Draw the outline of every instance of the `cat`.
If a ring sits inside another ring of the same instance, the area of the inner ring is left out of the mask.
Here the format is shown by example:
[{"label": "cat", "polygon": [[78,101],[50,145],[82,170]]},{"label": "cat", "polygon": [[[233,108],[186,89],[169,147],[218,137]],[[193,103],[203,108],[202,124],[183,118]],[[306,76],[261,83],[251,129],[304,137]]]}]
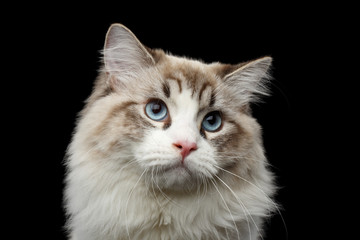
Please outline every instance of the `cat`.
[{"label": "cat", "polygon": [[267,57],[237,64],[206,63],[188,58],[175,56],[160,49],[152,49],[143,45],[129,29],[120,24],[112,24],[107,32],[103,53],[103,63],[92,92],[79,116],[72,140],[68,148],[65,161],[67,171],[65,180],[64,205],[67,216],[66,228],[71,240],[126,240],[229,239],[254,240],[264,238],[263,223],[277,208],[273,198],[276,189],[274,178],[264,153],[260,126],[252,116],[250,105],[259,100],[262,95],[268,95],[269,69],[273,58]]}]

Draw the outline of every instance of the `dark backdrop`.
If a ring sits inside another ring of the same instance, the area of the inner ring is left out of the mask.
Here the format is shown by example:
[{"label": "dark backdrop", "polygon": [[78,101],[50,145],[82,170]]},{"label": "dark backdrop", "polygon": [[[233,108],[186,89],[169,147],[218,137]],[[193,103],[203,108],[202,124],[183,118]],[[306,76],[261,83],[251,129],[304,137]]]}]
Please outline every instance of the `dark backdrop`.
[{"label": "dark backdrop", "polygon": [[282,219],[279,214],[274,215],[267,225],[265,240],[300,239],[322,239],[324,232],[332,232],[331,224],[321,225],[329,220],[327,204],[335,205],[330,188],[340,188],[339,183],[332,177],[331,184],[323,177],[331,160],[322,153],[337,148],[332,144],[321,144],[333,136],[335,128],[325,126],[328,109],[337,109],[339,103],[329,96],[334,83],[333,57],[338,51],[333,37],[340,34],[338,16],[347,13],[330,6],[275,5],[265,6],[260,11],[257,6],[231,5],[217,2],[212,9],[174,4],[165,9],[148,5],[133,7],[94,4],[95,10],[89,10],[89,6],[40,6],[44,9],[22,15],[16,11],[16,15],[21,21],[12,30],[18,34],[9,36],[22,49],[27,49],[20,62],[23,67],[13,70],[13,76],[21,76],[21,81],[16,81],[12,91],[23,92],[25,97],[20,106],[31,111],[26,114],[21,113],[23,119],[28,119],[26,127],[31,132],[23,136],[21,142],[32,147],[27,151],[18,151],[14,153],[27,155],[25,169],[34,169],[24,182],[30,192],[21,196],[26,199],[25,212],[18,213],[25,221],[14,220],[14,226],[25,225],[30,227],[25,233],[37,239],[65,239],[63,230],[64,220],[62,201],[64,170],[62,162],[73,131],[76,114],[83,108],[83,102],[89,95],[100,64],[100,54],[107,29],[113,23],[122,23],[134,32],[141,42],[152,48],[161,48],[174,54],[203,60],[207,62],[219,61],[226,63],[236,63],[268,55],[274,57],[273,68],[272,96],[265,98],[263,103],[254,106],[254,114],[263,127],[264,142],[267,155],[280,187],[276,200],[282,205]]}]

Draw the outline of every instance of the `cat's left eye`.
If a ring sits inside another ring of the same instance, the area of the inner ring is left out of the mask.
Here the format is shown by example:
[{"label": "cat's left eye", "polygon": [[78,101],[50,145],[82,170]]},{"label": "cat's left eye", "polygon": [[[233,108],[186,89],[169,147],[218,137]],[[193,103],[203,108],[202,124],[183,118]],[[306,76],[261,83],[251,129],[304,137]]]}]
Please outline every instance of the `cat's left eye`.
[{"label": "cat's left eye", "polygon": [[165,104],[162,100],[156,99],[152,100],[151,100],[146,104],[145,108],[145,112],[147,116],[151,119],[155,121],[162,121],[166,119],[168,115],[168,110]]},{"label": "cat's left eye", "polygon": [[215,132],[220,130],[222,126],[222,117],[220,112],[219,111],[215,111],[207,114],[204,118],[202,122],[202,128],[206,131],[211,132]]}]

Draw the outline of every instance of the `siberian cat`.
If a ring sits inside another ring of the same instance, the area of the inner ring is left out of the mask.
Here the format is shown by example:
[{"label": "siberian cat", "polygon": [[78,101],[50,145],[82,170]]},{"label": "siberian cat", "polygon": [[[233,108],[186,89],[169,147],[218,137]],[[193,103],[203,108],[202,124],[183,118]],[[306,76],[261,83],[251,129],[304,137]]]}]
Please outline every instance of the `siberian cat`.
[{"label": "siberian cat", "polygon": [[73,139],[68,149],[66,161],[67,173],[64,203],[68,217],[67,226],[70,240],[125,240],[230,239],[253,240],[263,238],[262,223],[277,207],[272,199],[275,189],[272,173],[268,170],[261,137],[261,128],[251,114],[249,105],[267,92],[268,72],[272,59],[267,57],[235,65],[216,63],[206,64],[200,61],[170,55],[161,50],[148,48],[141,44],[132,32],[121,24],[113,24],[108,31],[103,52],[103,66],[97,79],[93,91],[80,115]]}]

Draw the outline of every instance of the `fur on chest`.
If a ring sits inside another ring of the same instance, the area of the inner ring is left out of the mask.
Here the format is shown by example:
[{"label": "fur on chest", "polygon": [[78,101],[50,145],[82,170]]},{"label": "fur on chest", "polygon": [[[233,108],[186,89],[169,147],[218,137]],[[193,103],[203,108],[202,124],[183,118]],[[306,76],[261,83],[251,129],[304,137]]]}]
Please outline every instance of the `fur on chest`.
[{"label": "fur on chest", "polygon": [[130,176],[125,184],[118,186],[110,191],[103,189],[96,193],[89,193],[77,194],[84,207],[73,216],[74,229],[78,229],[78,236],[86,236],[86,239],[110,239],[114,240],[123,239],[225,239],[232,235],[236,240],[238,235],[248,234],[256,224],[260,224],[257,217],[248,215],[252,210],[252,206],[243,199],[236,198],[222,189],[209,189],[203,192],[181,193],[166,193],[149,187],[142,183],[132,181]]}]

